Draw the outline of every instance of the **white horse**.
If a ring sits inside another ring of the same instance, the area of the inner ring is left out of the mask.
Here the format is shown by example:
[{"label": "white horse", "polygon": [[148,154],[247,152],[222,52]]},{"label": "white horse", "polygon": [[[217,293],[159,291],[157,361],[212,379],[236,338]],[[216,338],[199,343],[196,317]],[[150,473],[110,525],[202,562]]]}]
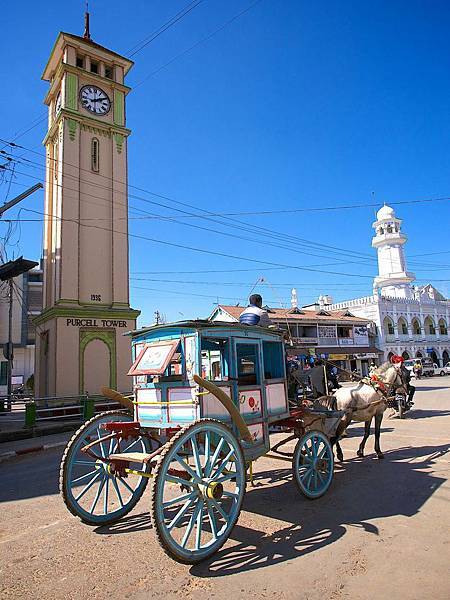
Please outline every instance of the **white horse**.
[{"label": "white horse", "polygon": [[400,374],[400,365],[394,365],[388,362],[382,365],[372,373],[370,383],[363,380],[349,387],[342,387],[335,391],[333,396],[324,396],[315,401],[323,406],[345,412],[337,428],[335,437],[331,439],[331,443],[336,445],[337,460],[343,461],[343,454],[339,442],[341,436],[352,421],[365,422],[365,433],[357,452],[358,456],[363,457],[365,444],[369,436],[372,419],[375,417],[375,451],[379,459],[385,458],[380,448],[380,433],[383,414],[387,406],[387,397],[393,394],[397,389],[405,387]]}]

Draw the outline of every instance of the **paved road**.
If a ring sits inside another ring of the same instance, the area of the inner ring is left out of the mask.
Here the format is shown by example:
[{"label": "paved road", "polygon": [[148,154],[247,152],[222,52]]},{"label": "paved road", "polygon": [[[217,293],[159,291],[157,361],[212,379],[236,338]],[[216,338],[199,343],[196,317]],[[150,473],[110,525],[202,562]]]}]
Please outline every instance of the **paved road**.
[{"label": "paved road", "polygon": [[381,442],[386,458],[380,462],[373,455],[373,438],[369,439],[366,459],[354,458],[363,427],[352,426],[349,437],[342,441],[346,463],[337,467],[333,483],[326,497],[312,502],[300,496],[291,480],[289,464],[263,459],[256,464],[257,486],[248,490],[239,521],[225,547],[205,565],[189,567],[172,562],[159,549],[149,521],[148,490],[132,514],[115,526],[94,528],[84,525],[67,512],[58,494],[57,475],[61,452],[56,450],[13,459],[0,466],[0,598],[28,599],[131,598],[255,598],[356,599],[448,599],[450,595],[450,536],[449,485],[450,377],[418,381],[417,408],[404,420],[384,420]]}]

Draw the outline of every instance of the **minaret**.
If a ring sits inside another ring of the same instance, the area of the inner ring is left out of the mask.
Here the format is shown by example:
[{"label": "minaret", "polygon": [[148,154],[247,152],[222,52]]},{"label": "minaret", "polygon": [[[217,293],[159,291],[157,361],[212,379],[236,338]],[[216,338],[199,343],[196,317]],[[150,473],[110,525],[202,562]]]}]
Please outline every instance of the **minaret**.
[{"label": "minaret", "polygon": [[372,240],[372,246],[377,249],[378,255],[378,264],[379,274],[374,280],[374,290],[380,288],[381,295],[402,298],[412,298],[412,290],[410,284],[415,278],[414,273],[406,271],[406,264],[403,247],[407,240],[406,235],[401,232],[401,225],[402,221],[395,216],[394,208],[385,205],[377,212],[377,219],[372,225],[376,233]]},{"label": "minaret", "polygon": [[44,140],[47,155],[44,239],[44,285],[43,312],[36,319],[36,396],[70,396],[84,393],[97,394],[102,384],[125,391],[131,388],[127,374],[131,358],[129,339],[122,334],[134,328],[139,311],[131,309],[129,303],[127,185],[127,141],[130,131],[126,126],[126,98],[130,88],[125,85],[124,80],[133,62],[91,40],[87,14],[84,37],[62,32],[58,36],[42,77],[51,84],[44,102],[48,107],[48,130]]},{"label": "minaret", "polygon": [[296,288],[292,288],[291,293],[291,307],[294,308],[298,308],[298,297]]}]

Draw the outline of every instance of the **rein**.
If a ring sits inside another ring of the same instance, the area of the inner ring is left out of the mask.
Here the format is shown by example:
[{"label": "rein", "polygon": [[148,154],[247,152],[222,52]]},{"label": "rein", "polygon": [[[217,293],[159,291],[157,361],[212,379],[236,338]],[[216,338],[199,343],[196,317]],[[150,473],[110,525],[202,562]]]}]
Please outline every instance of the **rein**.
[{"label": "rein", "polygon": [[371,386],[377,393],[381,393],[385,400],[389,399],[389,395],[393,388],[394,388],[397,377],[400,377],[400,381],[403,383],[400,375],[397,375],[396,379],[390,385],[382,380],[377,375],[373,374],[368,378],[364,378],[360,381]]}]

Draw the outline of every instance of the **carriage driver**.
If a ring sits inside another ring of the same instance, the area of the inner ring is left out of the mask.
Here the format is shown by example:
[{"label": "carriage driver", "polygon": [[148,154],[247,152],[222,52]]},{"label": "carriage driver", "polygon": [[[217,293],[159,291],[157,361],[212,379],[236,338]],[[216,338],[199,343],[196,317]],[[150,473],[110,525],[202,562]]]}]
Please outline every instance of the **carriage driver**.
[{"label": "carriage driver", "polygon": [[258,294],[254,294],[249,297],[249,305],[241,314],[239,320],[241,324],[252,325],[258,325],[262,327],[270,327],[272,323],[266,310],[262,309],[262,297]]},{"label": "carriage driver", "polygon": [[412,386],[410,382],[411,380],[411,374],[409,370],[403,365],[404,361],[403,357],[398,355],[391,356],[391,363],[395,365],[399,365],[398,369],[402,380],[406,387],[408,394],[408,398],[407,400],[410,406],[414,405],[413,398],[416,390],[415,386]]}]

